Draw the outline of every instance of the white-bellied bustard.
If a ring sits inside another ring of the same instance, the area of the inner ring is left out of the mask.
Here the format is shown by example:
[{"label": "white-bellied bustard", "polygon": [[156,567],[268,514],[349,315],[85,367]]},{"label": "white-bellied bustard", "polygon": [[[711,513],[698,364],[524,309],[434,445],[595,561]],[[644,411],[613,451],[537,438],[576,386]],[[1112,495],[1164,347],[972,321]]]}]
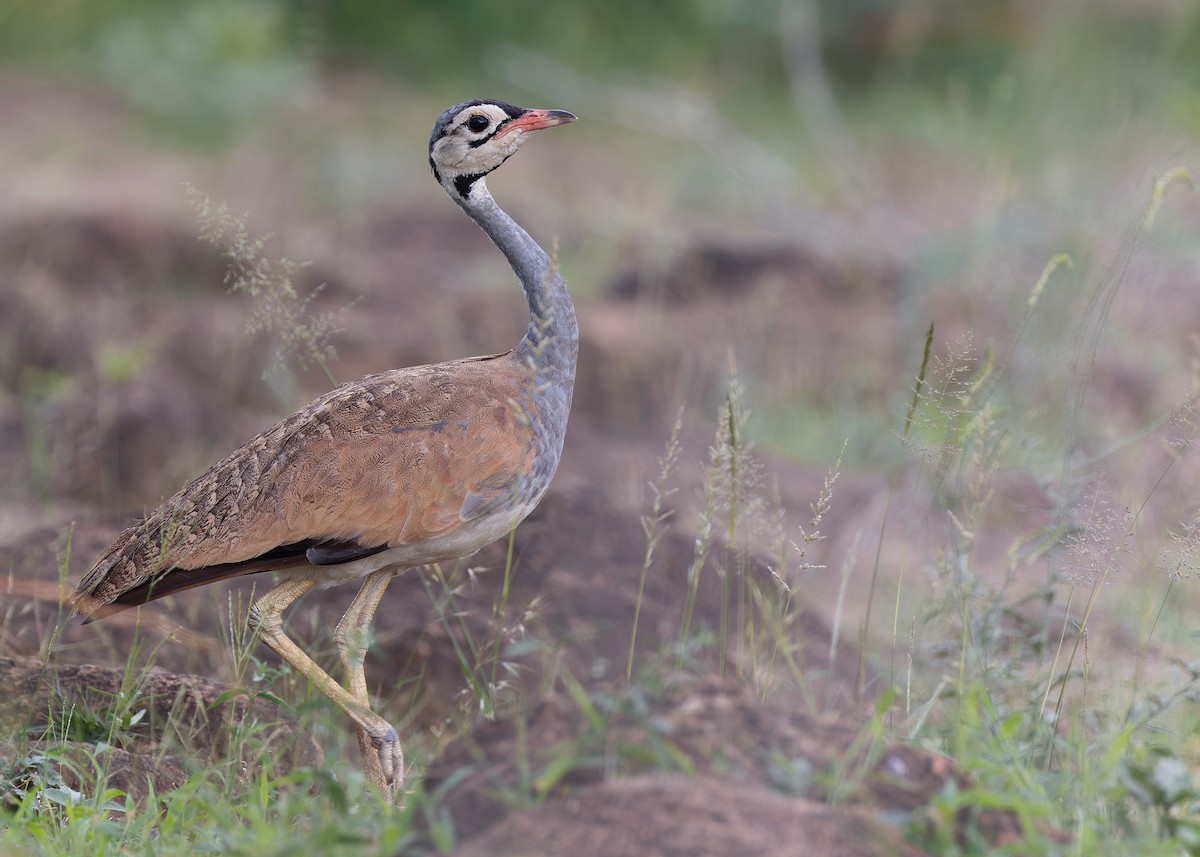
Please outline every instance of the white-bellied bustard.
[{"label": "white-bellied bustard", "polygon": [[[318,687],[354,721],[368,778],[390,796],[402,789],[404,762],[397,730],[371,709],[364,669],[367,630],[390,579],[404,569],[468,555],[511,531],[539,502],[551,481],[561,454],[575,376],[578,334],[573,305],[561,276],[540,246],[496,204],[483,181],[535,131],[575,120],[566,111],[522,109],[499,101],[473,100],[446,109],[433,126],[428,155],[435,177],[453,200],[477,222],[508,259],[523,288],[530,310],[528,330],[514,349],[503,354],[383,372],[335,388],[238,448],[118,537],[76,587],[76,610],[89,620],[214,581],[265,571],[278,572],[278,584],[251,607],[250,622],[263,642]],[[358,580],[362,585],[333,634],[349,681],[344,688],[283,633],[281,613],[306,591]]]}]

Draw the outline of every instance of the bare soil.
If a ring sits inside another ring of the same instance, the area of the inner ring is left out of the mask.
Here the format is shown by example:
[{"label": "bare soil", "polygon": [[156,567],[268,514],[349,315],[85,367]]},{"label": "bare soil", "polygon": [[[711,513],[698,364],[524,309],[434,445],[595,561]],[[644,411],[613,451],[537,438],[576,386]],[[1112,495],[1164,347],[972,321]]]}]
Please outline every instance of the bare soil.
[{"label": "bare soil", "polygon": [[[228,687],[207,677],[173,673],[157,668],[133,674],[124,669],[91,664],[54,664],[30,657],[0,657],[0,684],[8,693],[0,708],[0,724],[8,750],[16,734],[36,735],[57,723],[77,740],[53,741],[54,754],[67,760],[60,767],[67,785],[80,790],[94,786],[94,775],[80,750],[87,744],[106,743],[102,756],[109,787],[119,789],[141,803],[150,789],[159,794],[181,785],[195,767],[230,753],[232,733],[253,726],[282,773],[296,766],[313,766],[323,763],[322,749],[312,737],[297,731],[295,720],[270,702],[247,693],[229,693]],[[125,711],[129,728],[89,735],[83,712]],[[252,775],[260,760],[243,759],[246,775]],[[52,746],[37,739],[28,745],[34,751]]]}]

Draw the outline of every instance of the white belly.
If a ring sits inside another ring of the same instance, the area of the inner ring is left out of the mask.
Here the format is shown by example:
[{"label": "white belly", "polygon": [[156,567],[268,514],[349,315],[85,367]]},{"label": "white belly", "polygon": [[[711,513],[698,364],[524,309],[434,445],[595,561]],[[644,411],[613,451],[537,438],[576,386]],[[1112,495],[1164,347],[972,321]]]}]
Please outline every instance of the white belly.
[{"label": "white belly", "polygon": [[373,555],[349,562],[330,565],[314,565],[284,570],[280,572],[290,577],[317,578],[321,589],[354,581],[389,566],[395,566],[397,571],[442,561],[467,557],[510,533],[535,508],[540,496],[516,509],[504,509],[468,522],[447,535],[411,545],[399,545]]}]

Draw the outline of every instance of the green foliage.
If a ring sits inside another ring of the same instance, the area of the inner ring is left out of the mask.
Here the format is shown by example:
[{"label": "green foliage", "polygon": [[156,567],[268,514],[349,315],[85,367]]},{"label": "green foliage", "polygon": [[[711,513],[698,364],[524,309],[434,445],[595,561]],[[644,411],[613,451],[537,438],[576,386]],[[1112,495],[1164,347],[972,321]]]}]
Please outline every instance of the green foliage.
[{"label": "green foliage", "polygon": [[289,40],[285,5],[271,0],[249,3],[224,0],[213,2],[154,3],[138,0],[98,3],[55,0],[45,4],[15,1],[0,16],[0,50],[10,63],[19,59],[27,65],[42,62],[106,82],[161,131],[172,131],[179,142],[193,144],[227,139],[228,134],[263,116],[303,79],[304,63]]},{"label": "green foliage", "polygon": [[203,3],[162,4],[144,9],[138,15],[123,16],[104,29],[94,48],[100,74],[126,95],[130,102],[153,119],[162,120],[178,130],[180,139],[207,139],[255,119],[287,95],[302,79],[303,64],[284,40],[284,5],[270,2],[242,3],[230,0]]},{"label": "green foliage", "polygon": [[1127,795],[1157,816],[1164,836],[1175,839],[1186,853],[1193,855],[1200,854],[1200,824],[1195,817],[1200,804],[1200,790],[1196,785],[1192,766],[1167,746],[1155,746],[1125,761],[1121,770]]},{"label": "green foliage", "polygon": [[[10,762],[0,756],[0,811],[16,814],[28,812],[53,822],[60,811],[82,804],[85,796],[65,783],[55,759],[43,752],[30,751]],[[107,812],[126,812],[127,808],[119,793],[111,791],[105,793],[100,809]]]},{"label": "green foliage", "polygon": [[449,5],[428,0],[398,4],[380,0],[346,2],[194,0],[166,4],[137,0],[112,0],[99,4],[80,0],[14,1],[0,12],[0,54],[9,61],[63,63],[84,74],[96,72],[127,91],[135,103],[155,115],[172,117],[190,135],[208,135],[227,123],[247,120],[298,82],[306,64],[364,64],[389,69],[423,85],[448,89],[489,76],[496,47],[510,45],[535,50],[589,73],[610,72],[618,55],[623,74],[659,77],[734,96],[786,90],[787,71],[779,46],[788,16],[801,13],[815,30],[837,85],[858,91],[888,77],[936,90],[958,85],[979,105],[990,101],[997,81],[1017,74],[1038,30],[1048,31],[1061,53],[1109,52],[1119,67],[1150,51],[1193,69],[1200,42],[1200,15],[1187,8],[1142,15],[1114,4],[1084,16],[1058,13],[1052,8],[1035,12],[1009,0],[933,5],[905,0],[819,0],[734,2],[730,0],[670,0],[652,5],[624,0],[600,4],[547,4],[526,0],[500,5],[474,0]]}]

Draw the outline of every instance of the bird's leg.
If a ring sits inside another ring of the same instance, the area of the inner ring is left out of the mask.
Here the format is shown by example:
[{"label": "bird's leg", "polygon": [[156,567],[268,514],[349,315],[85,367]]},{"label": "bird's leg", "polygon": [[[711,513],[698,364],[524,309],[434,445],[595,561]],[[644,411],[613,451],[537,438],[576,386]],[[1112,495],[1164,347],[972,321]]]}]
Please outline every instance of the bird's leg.
[{"label": "bird's leg", "polygon": [[[346,671],[349,691],[364,710],[370,710],[364,663],[368,640],[368,629],[387,586],[398,571],[393,566],[374,572],[368,576],[335,629],[334,638]],[[366,732],[356,725],[355,729],[366,777],[391,799],[402,788],[404,771],[402,750],[398,747],[399,756],[396,762],[397,774],[390,785],[383,774],[379,755],[374,749]]]},{"label": "bird's leg", "polygon": [[282,631],[281,614],[290,604],[317,585],[318,580],[309,578],[297,578],[282,583],[258,599],[251,608],[249,620],[251,627],[262,641],[295,669],[313,683],[332,701],[341,708],[366,735],[377,752],[382,775],[381,782],[390,787],[402,774],[401,767],[402,754],[397,732],[388,722],[365,706],[323,670]]},{"label": "bird's leg", "polygon": [[398,570],[393,566],[373,572],[368,576],[335,629],[334,636],[349,681],[348,690],[365,704],[368,699],[364,665],[364,659],[368,644],[367,631],[385,591]]}]

